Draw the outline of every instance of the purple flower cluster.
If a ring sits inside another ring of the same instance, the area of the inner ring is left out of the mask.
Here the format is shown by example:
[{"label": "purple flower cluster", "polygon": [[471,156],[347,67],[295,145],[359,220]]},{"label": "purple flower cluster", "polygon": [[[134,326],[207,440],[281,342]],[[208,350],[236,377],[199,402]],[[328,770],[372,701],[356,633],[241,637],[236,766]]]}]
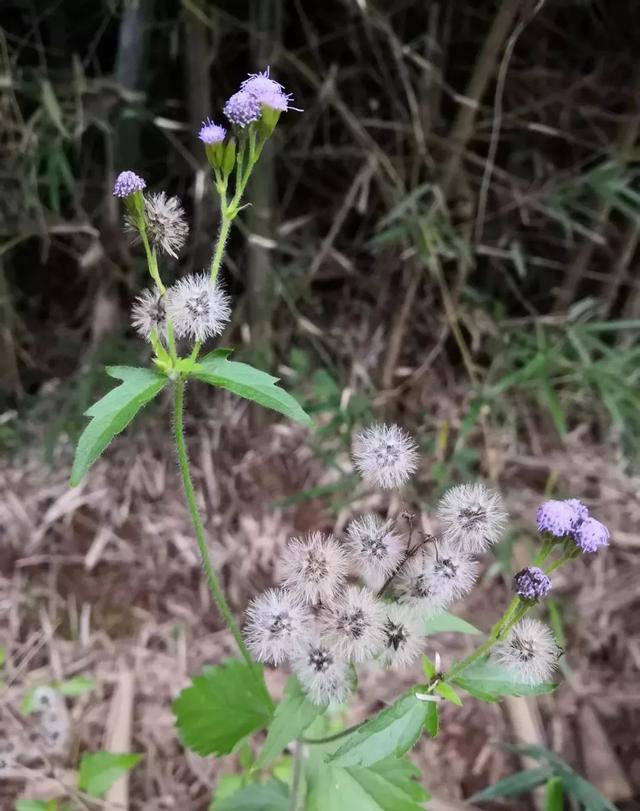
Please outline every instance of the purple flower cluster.
[{"label": "purple flower cluster", "polygon": [[[265,71],[249,75],[241,84],[240,89],[226,101],[223,110],[225,116],[233,125],[243,128],[259,120],[264,106],[280,112],[284,112],[290,109],[297,109],[291,107],[292,95],[286,92],[281,84],[270,78],[268,66]],[[202,124],[198,137],[205,145],[212,145],[223,142],[226,135],[226,129],[207,118]]]},{"label": "purple flower cluster", "polygon": [[283,86],[270,77],[268,66],[265,71],[250,75],[241,84],[239,91],[233,94],[224,105],[224,114],[231,123],[242,128],[258,120],[261,116],[263,107],[267,107],[280,112],[284,112],[292,108],[290,104],[292,100],[291,94],[286,93]]},{"label": "purple flower cluster", "polygon": [[538,530],[543,533],[547,533],[557,538],[572,538],[583,553],[595,552],[598,548],[608,545],[610,534],[606,526],[590,516],[588,508],[576,498],[566,500],[550,500],[545,502],[538,508],[536,516]]},{"label": "purple flower cluster", "polygon": [[252,94],[244,90],[240,90],[231,96],[226,102],[223,109],[224,114],[231,123],[242,128],[256,121],[260,118],[262,108],[258,99]]},{"label": "purple flower cluster", "polygon": [[528,600],[535,601],[544,597],[548,594],[551,589],[551,581],[541,568],[533,566],[523,569],[515,575],[514,581],[516,593],[521,597]]},{"label": "purple flower cluster", "polygon": [[113,189],[113,195],[120,198],[126,198],[138,191],[142,191],[146,186],[145,181],[139,176],[135,172],[127,170],[120,173],[115,181]]}]

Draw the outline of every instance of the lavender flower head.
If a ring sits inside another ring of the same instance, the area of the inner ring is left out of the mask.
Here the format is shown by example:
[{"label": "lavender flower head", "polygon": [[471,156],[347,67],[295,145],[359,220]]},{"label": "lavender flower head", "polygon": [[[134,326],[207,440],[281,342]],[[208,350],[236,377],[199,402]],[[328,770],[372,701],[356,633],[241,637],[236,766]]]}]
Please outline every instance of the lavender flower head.
[{"label": "lavender flower head", "polygon": [[603,546],[608,546],[609,542],[610,534],[608,529],[605,525],[593,518],[589,517],[582,521],[573,533],[574,540],[583,553],[593,553]]},{"label": "lavender flower head", "polygon": [[216,124],[208,117],[202,124],[200,131],[199,129],[198,137],[204,144],[211,145],[222,142],[226,135],[226,130],[223,126]]},{"label": "lavender flower head", "polygon": [[541,568],[532,566],[523,569],[515,575],[514,581],[516,593],[521,597],[528,600],[535,601],[546,596],[551,589],[551,581]]},{"label": "lavender flower head", "polygon": [[575,520],[574,521],[574,528],[581,522],[589,518],[589,510],[579,499],[573,498],[565,500],[565,503],[571,506],[574,511]]},{"label": "lavender flower head", "polygon": [[265,71],[254,74],[250,74],[248,78],[243,81],[241,85],[241,90],[249,93],[255,97],[262,106],[270,107],[281,112],[287,111],[290,107],[290,103],[293,99],[291,94],[285,92],[284,87],[269,76],[269,66]]},{"label": "lavender flower head", "polygon": [[142,178],[132,171],[127,170],[120,173],[115,181],[113,189],[113,195],[120,198],[126,198],[138,191],[142,191],[146,186],[146,182]]},{"label": "lavender flower head", "polygon": [[233,124],[242,128],[258,120],[261,114],[261,104],[257,97],[251,93],[245,90],[240,90],[231,96],[224,105],[223,111],[228,120]]},{"label": "lavender flower head", "polygon": [[568,501],[548,500],[539,507],[536,514],[537,525],[539,532],[546,532],[558,538],[564,537],[570,534],[578,523],[580,511],[576,507],[576,506]]}]

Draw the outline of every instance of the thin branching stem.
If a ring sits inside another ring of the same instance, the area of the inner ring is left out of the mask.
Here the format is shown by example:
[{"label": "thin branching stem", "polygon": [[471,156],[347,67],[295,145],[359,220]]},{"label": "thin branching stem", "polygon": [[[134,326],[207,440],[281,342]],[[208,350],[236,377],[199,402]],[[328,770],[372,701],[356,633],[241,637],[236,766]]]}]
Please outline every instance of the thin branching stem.
[{"label": "thin branching stem", "polygon": [[240,632],[211,563],[204,530],[197,504],[195,492],[191,476],[184,432],[184,423],[183,419],[184,409],[185,380],[179,379],[175,386],[174,411],[174,433],[180,471],[187,503],[196,537],[202,565],[210,592],[246,663],[253,669],[254,664]]}]

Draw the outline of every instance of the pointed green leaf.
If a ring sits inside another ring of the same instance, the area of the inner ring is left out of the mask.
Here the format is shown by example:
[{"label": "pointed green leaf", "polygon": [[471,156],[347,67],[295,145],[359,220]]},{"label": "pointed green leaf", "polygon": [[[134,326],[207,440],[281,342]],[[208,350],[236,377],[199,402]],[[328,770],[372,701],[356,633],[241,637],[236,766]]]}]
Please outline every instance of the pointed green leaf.
[{"label": "pointed green leaf", "polygon": [[526,793],[545,783],[552,774],[551,769],[547,767],[536,767],[507,777],[493,785],[488,787],[473,795],[467,802],[474,803],[491,800],[498,798],[516,796]]},{"label": "pointed green leaf", "polygon": [[211,807],[212,811],[289,811],[289,789],[287,785],[275,779],[264,783],[247,786],[234,793],[230,796],[220,801],[214,801]]},{"label": "pointed green leaf", "polygon": [[445,682],[439,682],[435,688],[435,692],[447,700],[453,703],[457,706],[462,706],[462,701],[454,689],[450,685]]},{"label": "pointed green leaf", "polygon": [[56,811],[57,807],[57,802],[54,800],[44,801],[40,800],[22,799],[17,799],[15,805],[15,811]]},{"label": "pointed green leaf", "polygon": [[485,701],[492,702],[498,701],[502,696],[521,696],[542,694],[551,692],[557,686],[551,682],[538,685],[530,685],[517,681],[511,671],[489,661],[481,661],[471,665],[451,680],[475,697]]},{"label": "pointed green leaf", "polygon": [[566,792],[574,797],[588,811],[619,811],[616,807],[597,790],[595,786],[583,778],[568,767],[558,775]]},{"label": "pointed green leaf", "polygon": [[250,733],[269,725],[272,717],[272,704],[264,682],[261,666],[256,665],[251,669],[245,662],[232,660],[218,666],[206,668],[201,675],[194,678],[191,685],[182,691],[174,702],[172,707],[181,739],[184,745],[201,755],[224,754],[231,752],[238,742]]},{"label": "pointed green leaf", "polygon": [[245,363],[230,361],[219,354],[211,353],[203,358],[192,373],[194,377],[211,385],[226,389],[241,397],[255,402],[262,406],[276,411],[295,421],[308,425],[312,424],[311,419],[292,396],[277,385],[278,379]]},{"label": "pointed green leaf", "polygon": [[428,702],[423,702],[417,699],[413,692],[409,692],[350,734],[329,759],[336,764],[343,767],[352,766],[369,766],[385,759],[392,755],[397,757],[408,751],[417,741],[422,731],[428,711],[427,706]]},{"label": "pointed green leaf", "polygon": [[107,373],[122,382],[93,405],[85,412],[91,419],[78,441],[71,477],[71,485],[77,485],[93,463],[104,450],[113,438],[129,424],[141,408],[154,398],[167,383],[168,379],[164,376],[145,368],[125,367],[107,367]]},{"label": "pointed green leaf", "polygon": [[81,790],[92,796],[98,797],[104,794],[117,780],[138,763],[142,756],[138,754],[117,754],[105,752],[99,752],[92,754],[86,754],[81,758],[78,781],[78,785]]},{"label": "pointed green leaf", "polygon": [[434,678],[436,674],[436,670],[435,665],[426,655],[423,655],[422,660],[423,670],[428,680],[430,680]]},{"label": "pointed green leaf", "polygon": [[468,622],[446,611],[432,617],[426,621],[425,630],[426,634],[431,634],[445,632],[457,632],[471,634],[480,634],[481,632],[474,626]]},{"label": "pointed green leaf", "polygon": [[287,683],[283,698],[277,708],[264,745],[254,765],[254,769],[262,769],[271,764],[291,741],[299,737],[309,726],[317,716],[323,712],[323,708],[310,702],[306,697],[296,677],[291,677]]},{"label": "pointed green leaf", "polygon": [[337,811],[337,809],[351,809],[359,811],[422,811],[424,801],[428,799],[428,795],[420,784],[414,780],[420,776],[417,768],[404,759],[389,758],[369,768],[341,768],[332,763],[320,765],[315,774],[311,776],[311,786],[309,811]]}]

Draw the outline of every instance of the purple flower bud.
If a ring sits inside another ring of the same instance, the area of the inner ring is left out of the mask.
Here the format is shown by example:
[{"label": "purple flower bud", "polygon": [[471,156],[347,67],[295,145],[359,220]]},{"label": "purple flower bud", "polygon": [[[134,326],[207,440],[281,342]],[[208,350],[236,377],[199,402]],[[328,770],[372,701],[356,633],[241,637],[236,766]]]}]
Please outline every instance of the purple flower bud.
[{"label": "purple flower bud", "polygon": [[514,579],[515,591],[521,597],[528,600],[537,600],[547,595],[551,589],[551,580],[539,567],[527,567],[516,574]]},{"label": "purple flower bud", "polygon": [[208,117],[202,124],[201,128],[198,134],[199,139],[205,144],[210,145],[222,142],[226,135],[226,130],[223,126],[216,124]]},{"label": "purple flower bud", "polygon": [[546,532],[556,537],[561,538],[571,533],[576,523],[576,509],[566,501],[550,500],[543,503],[538,509],[536,515],[538,531],[542,532]]},{"label": "purple flower bud", "polygon": [[577,545],[583,553],[591,553],[603,546],[608,546],[610,534],[608,529],[605,525],[593,518],[590,517],[580,523],[574,533],[574,538]]},{"label": "purple flower bud", "polygon": [[565,503],[571,506],[574,511],[574,530],[583,521],[589,517],[589,510],[579,499],[573,498],[565,500]]},{"label": "purple flower bud", "polygon": [[120,198],[124,198],[128,197],[136,192],[141,191],[146,187],[146,182],[134,172],[126,170],[120,173],[115,181],[113,189],[113,195]]},{"label": "purple flower bud", "polygon": [[241,127],[244,127],[258,120],[261,114],[261,103],[254,95],[244,90],[240,90],[229,98],[225,104],[223,110],[225,115],[231,123]]}]

